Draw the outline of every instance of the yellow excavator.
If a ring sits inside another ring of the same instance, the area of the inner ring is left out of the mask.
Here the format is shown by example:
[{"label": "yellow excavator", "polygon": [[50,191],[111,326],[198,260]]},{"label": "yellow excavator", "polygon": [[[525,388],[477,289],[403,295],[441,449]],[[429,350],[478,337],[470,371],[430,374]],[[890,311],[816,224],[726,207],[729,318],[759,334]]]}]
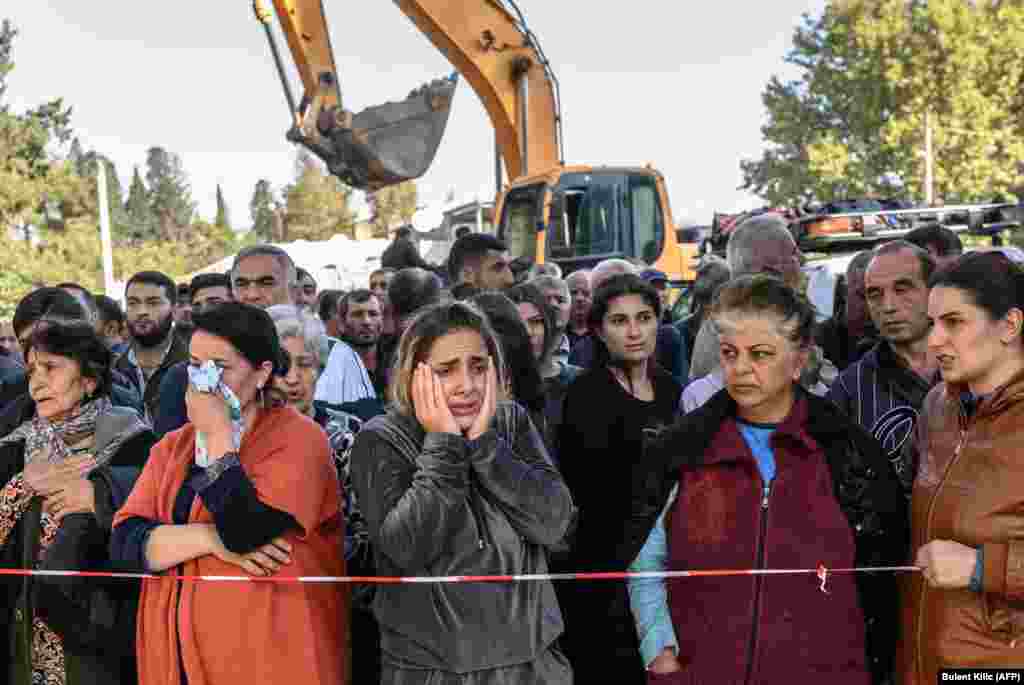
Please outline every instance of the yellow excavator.
[{"label": "yellow excavator", "polygon": [[[264,27],[287,100],[292,122],[287,138],[315,153],[346,185],[370,192],[423,175],[431,164],[445,130],[459,76],[466,80],[480,99],[492,123],[496,142],[496,183],[495,218],[497,233],[520,263],[557,262],[566,273],[612,257],[626,258],[665,272],[674,285],[693,280],[697,245],[679,242],[662,175],[649,165],[636,167],[565,165],[558,81],[536,37],[514,0],[393,0],[396,6],[451,63],[457,73],[417,88],[405,100],[386,103],[355,113],[345,110],[322,0],[273,0],[273,13],[263,0],[254,0],[255,15]],[[271,22],[275,13],[303,84],[303,98],[296,104]],[[502,163],[509,181],[502,183]]]}]

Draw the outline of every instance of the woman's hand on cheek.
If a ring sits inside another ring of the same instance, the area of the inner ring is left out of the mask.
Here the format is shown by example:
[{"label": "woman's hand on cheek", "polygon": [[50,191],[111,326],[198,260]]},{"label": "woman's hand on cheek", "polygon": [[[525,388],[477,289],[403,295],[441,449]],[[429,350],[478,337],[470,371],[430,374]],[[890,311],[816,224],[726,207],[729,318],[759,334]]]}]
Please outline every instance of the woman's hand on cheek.
[{"label": "woman's hand on cheek", "polygon": [[461,434],[459,427],[447,404],[440,381],[430,366],[425,363],[420,363],[413,373],[412,398],[417,419],[427,432]]}]

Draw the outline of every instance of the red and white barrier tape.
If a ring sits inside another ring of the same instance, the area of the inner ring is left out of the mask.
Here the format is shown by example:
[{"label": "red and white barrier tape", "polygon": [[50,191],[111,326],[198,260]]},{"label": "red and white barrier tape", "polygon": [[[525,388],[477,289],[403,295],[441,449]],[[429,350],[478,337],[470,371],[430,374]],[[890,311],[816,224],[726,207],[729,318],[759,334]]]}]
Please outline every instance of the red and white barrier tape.
[{"label": "red and white barrier tape", "polygon": [[408,583],[437,584],[501,582],[508,583],[546,581],[580,581],[646,579],[675,579],[682,578],[771,575],[814,575],[821,580],[821,591],[827,593],[825,586],[829,574],[918,572],[922,568],[917,566],[867,567],[829,569],[822,565],[812,569],[735,569],[634,572],[558,573],[509,575],[420,576],[402,577],[372,576],[257,576],[181,575],[177,576],[135,573],[16,569],[0,569],[0,576],[63,577],[77,577],[115,579],[168,579],[186,582],[240,582],[374,584],[378,585]]}]

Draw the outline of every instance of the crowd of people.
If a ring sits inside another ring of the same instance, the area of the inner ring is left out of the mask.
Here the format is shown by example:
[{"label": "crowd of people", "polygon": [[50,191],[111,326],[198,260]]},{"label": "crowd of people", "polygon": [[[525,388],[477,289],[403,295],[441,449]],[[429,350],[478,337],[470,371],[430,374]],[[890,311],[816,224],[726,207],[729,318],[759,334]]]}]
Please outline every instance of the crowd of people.
[{"label": "crowd of people", "polygon": [[[687,316],[673,321],[668,276],[633,260],[609,259],[566,275],[554,264],[522,268],[496,236],[472,232],[458,237],[443,268],[425,263],[403,232],[363,288],[325,291],[279,247],[261,244],[240,251],[228,273],[203,274],[182,285],[153,270],[127,280],[124,305],[69,282],[26,293],[0,331],[0,567],[42,572],[0,578],[0,685],[218,685],[301,682],[364,685],[636,683],[669,684],[814,682],[925,685],[946,667],[1024,665],[1024,554],[1019,425],[1024,419],[1024,272],[999,251],[964,252],[955,233],[933,224],[864,252],[849,262],[843,308],[823,322],[804,295],[800,252],[783,220],[759,215],[734,228],[724,257],[706,256],[699,265]],[[501,576],[538,575],[528,582],[382,583],[295,582],[313,576]],[[809,574],[665,576],[680,570],[873,568],[918,565],[920,573],[844,573],[820,580]],[[549,573],[635,571],[627,580],[546,581]],[[50,570],[150,574],[147,580],[54,573]],[[194,576],[241,576],[274,582],[195,582]]]}]

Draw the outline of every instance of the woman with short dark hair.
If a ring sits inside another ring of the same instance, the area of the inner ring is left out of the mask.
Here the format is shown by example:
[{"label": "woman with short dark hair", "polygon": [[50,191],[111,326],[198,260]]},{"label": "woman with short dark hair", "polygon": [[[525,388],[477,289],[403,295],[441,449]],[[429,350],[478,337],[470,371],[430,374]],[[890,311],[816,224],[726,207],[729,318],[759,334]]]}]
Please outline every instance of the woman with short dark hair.
[{"label": "woman with short dark hair", "polygon": [[[798,383],[813,341],[814,309],[805,298],[776,278],[761,275],[736,278],[720,288],[710,314],[717,333],[725,389],[653,439],[633,470],[632,504],[618,560],[635,572],[726,569],[801,569],[899,565],[906,555],[906,504],[896,473],[874,440],[829,402],[804,391]],[[643,655],[652,683],[758,682],[763,683],[825,681],[850,685],[891,682],[896,628],[896,588],[894,574],[827,575],[826,595],[818,579],[805,575],[750,575],[691,577],[682,582],[636,577],[627,582]]]},{"label": "woman with short dark hair", "polygon": [[[501,344],[484,314],[471,304],[455,302],[425,308],[402,335],[391,390],[393,405],[387,414],[371,419],[357,435],[350,460],[353,483],[366,520],[380,576],[544,574],[547,570],[547,550],[563,538],[572,514],[572,500],[525,409],[508,400]],[[373,606],[381,628],[383,671],[381,682],[387,685],[465,684],[571,684],[571,670],[555,644],[562,631],[561,615],[550,580],[525,583],[397,584],[378,586]]]},{"label": "woman with short dark hair", "polygon": [[[111,352],[87,322],[57,322],[38,320],[24,339],[29,391],[37,412],[0,441],[0,567],[98,571],[110,569],[107,549],[113,515],[125,500],[156,438],[133,410],[113,407],[109,397],[111,385]],[[43,683],[135,683],[133,616],[137,605],[138,582],[110,585],[90,579],[38,578],[10,578],[1,582],[0,653],[6,654],[4,681],[16,685]]]},{"label": "woman with short dark hair", "polygon": [[1024,575],[1024,549],[1021,532],[1024,522],[1024,339],[1024,271],[1000,253],[975,253],[966,255],[932,277],[928,313],[934,323],[928,339],[929,353],[936,358],[944,381],[930,391],[923,404],[914,445],[920,461],[912,494],[912,549],[923,574],[908,578],[903,595],[902,682],[911,685],[937,683],[941,669],[957,667],[985,668],[1020,667],[1024,662]]},{"label": "woman with short dark hair", "polygon": [[160,440],[129,499],[116,518],[111,552],[123,565],[134,570],[166,574],[169,580],[145,584],[140,601],[138,655],[140,684],[187,682],[226,685],[239,682],[282,683],[301,675],[304,682],[333,685],[346,680],[348,638],[347,590],[339,584],[259,583],[214,584],[177,582],[178,575],[236,575],[241,571],[256,577],[344,576],[341,493],[325,433],[310,419],[295,412],[272,388],[271,379],[288,371],[273,321],[264,309],[240,303],[226,303],[194,316],[195,331],[190,342],[190,380],[186,400],[190,423]]}]

